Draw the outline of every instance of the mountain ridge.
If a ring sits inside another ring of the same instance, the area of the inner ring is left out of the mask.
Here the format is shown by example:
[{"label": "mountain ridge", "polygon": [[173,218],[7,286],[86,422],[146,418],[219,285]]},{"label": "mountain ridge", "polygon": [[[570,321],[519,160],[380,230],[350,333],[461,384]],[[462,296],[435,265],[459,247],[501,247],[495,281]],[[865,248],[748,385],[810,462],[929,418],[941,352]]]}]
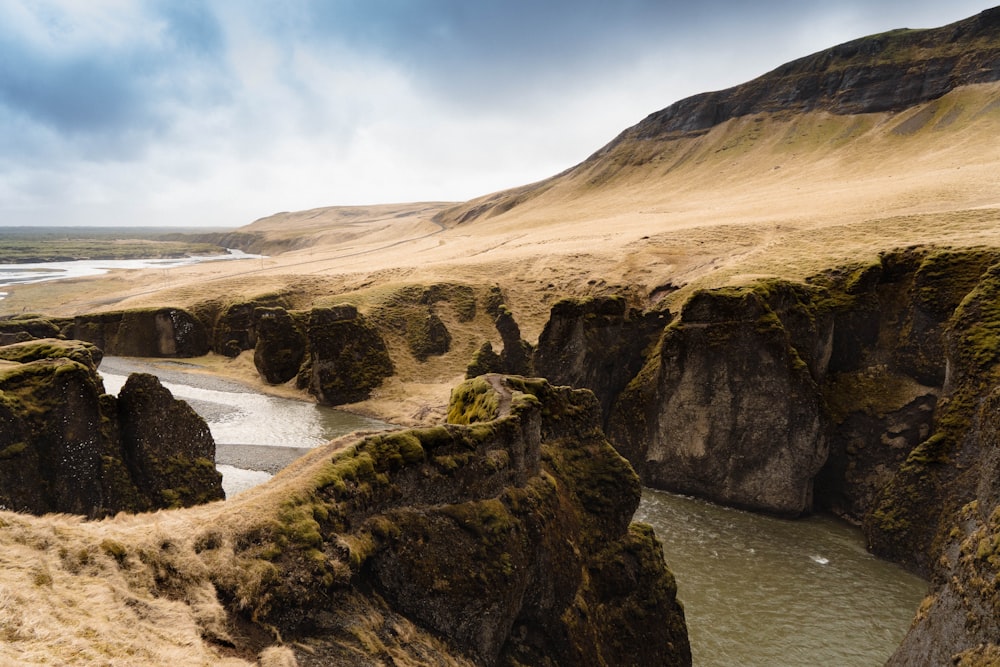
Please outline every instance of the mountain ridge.
[{"label": "mountain ridge", "polygon": [[[701,93],[678,101],[650,115],[623,131],[580,163],[541,181],[485,195],[439,212],[435,219],[443,224],[462,224],[473,220],[501,215],[584,171],[601,171],[600,181],[608,180],[612,168],[602,164],[614,158],[627,164],[634,145],[699,138],[723,123],[760,114],[792,118],[815,112],[826,112],[843,117],[877,113],[899,113],[938,99],[963,86],[1000,81],[1000,6],[942,27],[916,30],[899,29],[855,39],[788,62],[747,82],[723,90]],[[657,152],[648,147],[642,153]]]}]

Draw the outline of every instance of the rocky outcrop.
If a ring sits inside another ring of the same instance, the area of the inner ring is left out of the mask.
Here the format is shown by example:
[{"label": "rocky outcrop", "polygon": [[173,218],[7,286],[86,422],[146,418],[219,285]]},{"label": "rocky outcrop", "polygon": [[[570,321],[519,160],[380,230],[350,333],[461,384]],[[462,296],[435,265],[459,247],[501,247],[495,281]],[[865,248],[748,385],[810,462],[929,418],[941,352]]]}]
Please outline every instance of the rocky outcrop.
[{"label": "rocky outcrop", "polygon": [[353,306],[345,305],[332,308],[319,308],[311,310],[307,326],[309,358],[298,376],[298,386],[306,388],[321,402],[330,405],[338,405],[367,399],[372,391],[393,373],[393,366],[384,341],[379,333]]},{"label": "rocky outcrop", "polygon": [[0,364],[0,503],[4,508],[31,513],[63,512],[98,517],[121,511],[137,511],[193,504],[222,497],[221,479],[214,467],[214,444],[203,420],[174,398],[153,378],[131,378],[121,400],[105,394],[96,367],[101,354],[92,344],[51,339],[0,348],[0,357],[13,360]]},{"label": "rocky outcrop", "polygon": [[610,434],[617,447],[640,471],[645,483],[729,504],[787,514],[826,508],[861,524],[872,552],[932,577],[935,586],[893,664],[987,664],[1000,650],[995,641],[1000,608],[994,585],[1000,570],[1000,518],[998,388],[1000,384],[1000,250],[912,248],[884,254],[876,263],[832,269],[802,285],[772,281],[695,293],[665,332],[641,371],[630,383],[611,412]]},{"label": "rocky outcrop", "polygon": [[152,507],[170,507],[189,506],[223,498],[221,491],[221,476],[215,468],[215,442],[205,421],[185,402],[176,400],[154,375],[133,372],[120,391],[117,404],[118,421],[124,458],[134,484],[150,499]]},{"label": "rocky outcrop", "polygon": [[35,315],[19,315],[0,318],[0,346],[37,339],[50,338],[59,338],[62,334],[60,327],[50,319]]},{"label": "rocky outcrop", "polygon": [[652,345],[671,317],[668,312],[655,311],[644,315],[628,308],[624,298],[611,296],[582,299],[565,299],[552,306],[550,317],[539,338],[533,357],[534,372],[555,384],[591,389],[597,397],[605,416],[610,415],[612,406],[631,379],[635,377],[643,365],[647,348]]},{"label": "rocky outcrop", "polygon": [[[240,534],[219,539],[219,527],[203,529],[217,536],[199,558],[220,563],[215,582],[223,599],[243,599],[226,572],[274,568],[240,614],[278,629],[285,639],[311,644],[313,637],[323,637],[325,664],[367,664],[359,655],[371,655],[371,644],[381,644],[402,657],[421,649],[425,633],[446,639],[452,658],[475,665],[689,665],[691,660],[683,616],[673,581],[651,528],[629,523],[641,495],[637,476],[606,440],[600,428],[600,410],[592,394],[516,377],[489,376],[470,380],[454,390],[449,425],[370,436],[335,455],[318,456],[277,480],[269,497],[281,522],[242,523]],[[353,632],[359,614],[373,623],[365,640]],[[404,639],[388,630],[404,621],[416,628]]]},{"label": "rocky outcrop", "polygon": [[258,308],[255,313],[256,330],[254,352],[254,364],[261,378],[269,384],[284,384],[297,376],[305,358],[307,341],[295,317],[282,308]]},{"label": "rocky outcrop", "polygon": [[204,325],[187,311],[176,308],[159,308],[155,309],[139,309],[78,316],[64,329],[63,334],[68,338],[91,342],[101,348],[106,355],[142,357],[189,357],[202,356],[209,351],[208,337]]},{"label": "rocky outcrop", "polygon": [[[827,451],[817,384],[798,347],[793,345],[782,318],[796,325],[797,316],[811,307],[811,291],[785,283],[772,283],[756,289],[699,291],[684,307],[679,317],[665,332],[652,359],[621,396],[611,416],[609,433],[619,450],[641,471],[644,482],[655,487],[691,494],[729,505],[793,516],[812,511],[812,481],[826,460]],[[815,348],[828,338],[827,324],[814,321],[797,341],[802,350]]]},{"label": "rocky outcrop", "polygon": [[240,302],[228,306],[219,316],[213,328],[213,339],[212,348],[215,353],[234,358],[244,351],[254,349],[256,342],[256,330],[254,314],[258,304],[251,302]]},{"label": "rocky outcrop", "polygon": [[532,360],[534,348],[522,338],[519,326],[509,308],[503,302],[496,305],[494,325],[501,337],[502,348],[500,353],[495,352],[490,341],[485,342],[476,353],[466,372],[466,377],[470,378],[489,373],[533,375]]},{"label": "rocky outcrop", "polygon": [[1000,80],[1000,8],[993,8],[967,19],[939,28],[924,30],[898,30],[854,40],[788,63],[750,82],[725,90],[701,94],[681,101],[651,115],[616,140],[664,138],[700,132],[732,118],[758,113],[801,113],[819,110],[840,114],[856,114],[900,110],[940,97],[959,86]]}]

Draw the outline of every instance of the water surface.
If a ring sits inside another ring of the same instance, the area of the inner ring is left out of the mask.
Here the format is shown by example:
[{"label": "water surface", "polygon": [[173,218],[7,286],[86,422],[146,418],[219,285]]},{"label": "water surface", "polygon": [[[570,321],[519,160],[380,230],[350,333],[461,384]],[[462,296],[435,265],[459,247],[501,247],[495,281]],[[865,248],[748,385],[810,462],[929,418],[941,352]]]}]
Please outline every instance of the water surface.
[{"label": "water surface", "polygon": [[145,269],[156,268],[165,269],[210,261],[224,261],[254,259],[261,259],[261,255],[248,254],[231,248],[227,254],[156,259],[98,260],[79,260],[60,262],[28,263],[0,264],[0,300],[8,293],[2,289],[12,286],[64,279],[101,275],[115,269]]},{"label": "water surface", "polygon": [[706,502],[646,489],[635,519],[653,525],[664,548],[666,562],[677,578],[680,598],[684,605],[695,666],[702,667],[811,667],[819,665],[842,667],[869,667],[883,664],[901,641],[929,585],[924,580],[867,553],[860,530],[832,518],[819,516],[796,520],[784,520],[716,506]]}]

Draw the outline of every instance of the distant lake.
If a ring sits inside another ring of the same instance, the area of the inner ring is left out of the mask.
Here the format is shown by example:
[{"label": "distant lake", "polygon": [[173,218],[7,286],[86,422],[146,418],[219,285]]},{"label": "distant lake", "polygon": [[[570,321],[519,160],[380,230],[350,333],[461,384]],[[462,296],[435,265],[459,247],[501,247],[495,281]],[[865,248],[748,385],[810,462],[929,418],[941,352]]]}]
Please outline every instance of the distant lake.
[{"label": "distant lake", "polygon": [[16,264],[0,264],[0,300],[8,293],[2,290],[11,286],[63,279],[100,275],[116,269],[165,269],[211,261],[227,261],[251,259],[262,259],[261,255],[248,254],[231,248],[226,254],[219,255],[158,259],[88,260]]}]

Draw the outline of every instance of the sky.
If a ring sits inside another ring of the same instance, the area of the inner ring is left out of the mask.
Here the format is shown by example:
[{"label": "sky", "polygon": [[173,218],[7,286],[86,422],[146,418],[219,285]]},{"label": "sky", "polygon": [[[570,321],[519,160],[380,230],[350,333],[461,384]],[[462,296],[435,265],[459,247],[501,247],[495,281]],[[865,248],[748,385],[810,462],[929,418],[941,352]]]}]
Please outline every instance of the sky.
[{"label": "sky", "polygon": [[939,27],[988,8],[989,0],[854,0],[839,2],[704,0],[209,0],[0,0],[0,226],[40,225],[237,227],[272,213],[327,206],[424,201],[460,201],[545,178],[578,163],[645,116],[689,95],[739,84],[794,59],[854,38],[901,27]]}]

